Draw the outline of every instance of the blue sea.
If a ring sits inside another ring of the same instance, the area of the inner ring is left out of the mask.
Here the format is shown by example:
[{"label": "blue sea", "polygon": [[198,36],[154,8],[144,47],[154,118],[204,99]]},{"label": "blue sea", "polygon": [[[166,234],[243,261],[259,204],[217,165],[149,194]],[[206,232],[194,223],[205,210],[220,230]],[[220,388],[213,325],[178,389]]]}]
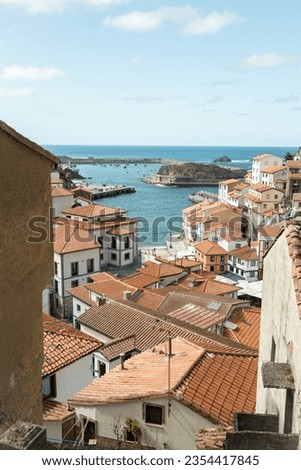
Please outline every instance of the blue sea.
[{"label": "blue sea", "polygon": [[[122,208],[128,211],[128,217],[140,217],[139,230],[139,236],[140,244],[152,246],[165,246],[166,238],[170,232],[178,232],[181,227],[181,218],[182,210],[192,204],[188,199],[188,195],[203,189],[216,192],[218,188],[200,187],[181,188],[167,187],[160,187],[143,183],[140,178],[149,176],[158,170],[160,165],[150,164],[146,165],[142,164],[124,166],[82,165],[77,164],[78,172],[91,183],[112,184],[123,184],[135,187],[137,192],[99,200],[99,204]],[[200,163],[211,163],[215,159],[227,155],[232,161],[225,166],[247,169],[251,167],[251,159],[257,155],[268,153],[283,157],[286,152],[295,153],[298,149],[294,147],[242,147],[168,146],[131,146],[43,145],[57,156],[84,157],[125,158],[159,158]]]}]

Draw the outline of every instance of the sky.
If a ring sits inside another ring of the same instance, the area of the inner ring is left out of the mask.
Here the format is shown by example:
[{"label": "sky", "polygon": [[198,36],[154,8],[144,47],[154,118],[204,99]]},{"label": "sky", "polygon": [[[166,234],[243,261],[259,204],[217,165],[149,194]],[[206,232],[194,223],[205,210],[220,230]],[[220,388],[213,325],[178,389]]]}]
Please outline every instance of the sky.
[{"label": "sky", "polygon": [[297,147],[301,145],[300,125],[301,113],[301,82],[300,77],[301,55],[300,24],[301,0],[182,0],[37,0],[0,0],[0,118],[18,131],[39,144],[144,145],[284,146]]}]

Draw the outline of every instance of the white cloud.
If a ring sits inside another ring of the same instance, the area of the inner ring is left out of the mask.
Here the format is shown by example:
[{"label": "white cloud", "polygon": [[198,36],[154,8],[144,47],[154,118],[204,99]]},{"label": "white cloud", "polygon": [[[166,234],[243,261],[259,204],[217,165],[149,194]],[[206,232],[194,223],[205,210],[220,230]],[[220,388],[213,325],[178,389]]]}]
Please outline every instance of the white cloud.
[{"label": "white cloud", "polygon": [[28,12],[32,14],[43,13],[56,13],[64,11],[68,8],[73,7],[79,5],[95,7],[105,6],[112,5],[116,5],[129,2],[127,0],[0,0],[0,5],[11,7],[18,7],[22,8]]},{"label": "white cloud", "polygon": [[240,22],[243,19],[236,14],[231,12],[226,11],[222,13],[215,12],[203,17],[200,16],[189,21],[184,25],[183,30],[186,34],[191,35],[207,35],[216,33],[223,28],[230,25]]},{"label": "white cloud", "polygon": [[141,32],[154,30],[167,23],[182,24],[182,30],[185,34],[192,35],[212,34],[224,27],[236,23],[242,19],[234,13],[228,12],[227,11],[222,13],[214,12],[206,16],[202,17],[198,9],[190,6],[183,7],[163,7],[156,10],[146,12],[142,11],[134,11],[128,14],[122,15],[115,17],[108,17],[103,20],[103,25],[131,32]]},{"label": "white cloud", "polygon": [[283,96],[279,96],[274,99],[274,102],[281,103],[293,103],[300,100],[300,96],[297,94],[289,94],[291,95]]},{"label": "white cloud", "polygon": [[129,97],[125,99],[129,101],[134,101],[142,103],[153,102],[168,102],[181,100],[185,99],[185,96],[181,96],[175,95],[168,93],[163,93],[165,94],[151,95],[141,95]]},{"label": "white cloud", "polygon": [[0,87],[0,97],[14,97],[27,96],[32,94],[34,90],[33,88],[23,87],[25,88],[17,88],[9,89],[2,87]]},{"label": "white cloud", "polygon": [[49,80],[64,75],[66,72],[55,68],[44,67],[38,68],[40,67],[29,67],[11,66],[7,66],[9,67],[4,67],[0,76],[1,79],[10,81],[15,80]]},{"label": "white cloud", "polygon": [[248,57],[242,60],[240,64],[241,68],[247,69],[266,68],[272,68],[286,64],[293,63],[297,62],[299,60],[297,56],[285,54],[281,54],[273,52],[261,54],[255,54]]},{"label": "white cloud", "polygon": [[132,57],[131,60],[132,63],[140,63],[143,59],[144,58],[140,55],[139,55]]}]

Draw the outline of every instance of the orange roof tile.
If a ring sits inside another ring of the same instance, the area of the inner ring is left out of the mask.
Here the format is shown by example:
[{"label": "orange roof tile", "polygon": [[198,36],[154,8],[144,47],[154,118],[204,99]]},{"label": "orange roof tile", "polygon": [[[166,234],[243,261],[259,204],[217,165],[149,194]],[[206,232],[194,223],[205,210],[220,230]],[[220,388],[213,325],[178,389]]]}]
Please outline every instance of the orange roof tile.
[{"label": "orange roof tile", "polygon": [[132,296],[136,291],[137,293],[137,288],[123,281],[116,279],[111,279],[111,280],[89,283],[85,285],[87,289],[93,292],[98,294],[103,295],[110,297],[122,299],[124,298],[124,294],[126,291],[131,293]]},{"label": "orange roof tile", "polygon": [[73,193],[70,191],[66,189],[59,185],[52,185],[51,190],[51,196],[54,197],[58,197],[73,196]]},{"label": "orange roof tile", "polygon": [[152,276],[148,274],[140,273],[123,278],[129,284],[136,288],[141,289],[152,285],[160,281],[160,279]]},{"label": "orange roof tile", "polygon": [[250,347],[259,350],[260,321],[261,317],[261,313],[260,309],[252,307],[248,307],[250,308],[239,309],[234,312],[228,320],[236,326],[235,330],[229,327],[224,326],[223,335],[235,341],[237,341]]},{"label": "orange roof tile", "polygon": [[92,306],[95,302],[90,299],[90,295],[87,285],[82,285],[69,289],[66,291],[74,297],[82,301],[88,305]]},{"label": "orange roof tile", "polygon": [[273,165],[275,166],[268,167],[261,170],[262,173],[267,173],[272,174],[276,173],[285,169],[285,167],[280,165]]},{"label": "orange roof tile", "polygon": [[62,422],[73,417],[75,417],[75,413],[74,411],[70,411],[68,405],[54,400],[53,400],[48,399],[43,401],[43,421],[46,422]]},{"label": "orange roof tile", "polygon": [[112,273],[104,272],[99,272],[101,273],[97,273],[90,276],[91,279],[95,282],[105,281],[109,280],[116,279],[116,275],[110,274]]},{"label": "orange roof tile", "polygon": [[87,230],[85,230],[73,224],[64,224],[54,228],[54,245],[53,243],[54,252],[62,254],[63,253],[67,253],[79,251],[96,248],[100,249],[101,245],[95,239],[93,235]]},{"label": "orange roof tile", "polygon": [[235,184],[233,183],[238,183],[239,181],[239,179],[227,179],[229,180],[224,180],[219,183],[221,184],[226,185]]},{"label": "orange roof tile", "polygon": [[202,306],[191,303],[188,303],[183,306],[171,312],[168,312],[167,315],[173,318],[176,318],[182,321],[187,323],[201,328],[208,329],[215,325],[220,325],[223,321],[225,319],[225,315],[219,311],[206,308]]},{"label": "orange roof tile", "polygon": [[191,279],[191,280],[187,279],[184,281],[180,280],[180,285],[185,284],[185,286],[190,286],[191,291],[196,291],[216,295],[223,295],[240,290],[240,288],[233,284],[230,284],[223,282],[211,279],[206,279],[201,277],[195,280]]},{"label": "orange roof tile", "polygon": [[108,233],[112,235],[120,236],[124,236],[136,233],[136,229],[132,227],[132,228],[129,227],[115,226],[106,233]]},{"label": "orange roof tile", "polygon": [[301,168],[301,161],[299,160],[290,160],[286,162],[286,166],[289,168]]},{"label": "orange roof tile", "polygon": [[118,338],[108,343],[101,347],[99,351],[107,360],[111,361],[117,358],[122,354],[135,350],[135,335],[133,335],[126,337],[122,338]]},{"label": "orange roof tile", "polygon": [[164,263],[164,264],[160,263],[160,264],[149,261],[148,261],[143,265],[146,266],[138,269],[137,270],[137,271],[143,274],[144,274],[155,277],[155,278],[159,279],[171,276],[176,276],[183,273],[184,269],[173,265]]},{"label": "orange roof tile", "polygon": [[[164,342],[150,349],[127,360],[123,369],[120,367],[116,367],[103,376],[95,380],[83,389],[73,395],[68,401],[73,405],[99,405],[111,403],[119,403],[132,400],[168,395],[169,388],[174,389],[195,363],[204,353],[204,349],[180,338],[175,338],[172,342],[172,356],[169,358],[167,353],[168,343]],[[167,380],[168,367],[170,371],[169,382]]]},{"label": "orange roof tile", "polygon": [[122,338],[131,335],[135,335],[137,351],[141,351],[160,343],[166,339],[167,330],[173,339],[178,336],[192,341],[213,351],[242,352],[249,354],[249,349],[238,343],[233,342],[192,325],[186,324],[175,318],[167,317],[165,313],[155,312],[148,308],[137,305],[133,302],[119,301],[109,299],[105,304],[98,306],[94,306],[78,317],[79,323],[87,327],[112,339]]},{"label": "orange roof tile", "polygon": [[233,426],[219,426],[215,428],[201,428],[198,430],[196,442],[197,448],[199,450],[224,450],[226,442],[226,434],[233,431]]},{"label": "orange roof tile", "polygon": [[192,260],[188,258],[181,258],[179,259],[175,259],[177,260],[173,263],[177,266],[186,269],[184,268],[189,268],[201,266],[202,264],[200,261]]},{"label": "orange roof tile", "polygon": [[265,237],[276,238],[279,234],[279,233],[283,231],[283,227],[274,226],[270,225],[272,226],[267,226],[260,228],[259,232],[260,234],[261,235]]},{"label": "orange roof tile", "polygon": [[256,250],[251,247],[247,246],[230,251],[232,252],[229,252],[230,255],[236,256],[245,260],[258,260],[258,257],[256,253]]},{"label": "orange roof tile", "polygon": [[62,211],[64,214],[68,214],[77,216],[81,217],[94,218],[120,214],[126,213],[127,211],[123,209],[117,208],[96,204],[90,204],[85,206],[79,206],[69,209]]},{"label": "orange roof tile", "polygon": [[244,197],[247,199],[253,201],[251,202],[257,203],[257,204],[262,202],[261,199],[260,199],[257,197],[251,194],[248,194]]},{"label": "orange roof tile", "polygon": [[43,314],[43,335],[44,359],[42,373],[43,378],[54,373],[58,370],[98,349],[102,344],[100,341],[76,329],[72,326],[47,314]]},{"label": "orange roof tile", "polygon": [[157,289],[146,289],[141,292],[141,294],[131,300],[137,304],[143,306],[144,306],[155,311],[157,311],[164,299],[164,297],[156,293]]},{"label": "orange roof tile", "polygon": [[210,353],[206,352],[191,371],[177,388],[173,394],[178,400],[192,408],[206,418],[213,422],[220,424],[232,425],[233,421],[234,413],[238,411],[251,413],[255,413],[256,396],[257,374],[258,360],[256,355],[247,357],[245,356]]},{"label": "orange roof tile", "polygon": [[[301,320],[301,281],[300,283],[301,275],[301,262],[300,264],[301,256],[301,230],[300,225],[297,225],[293,220],[286,223],[285,234],[287,242],[289,254],[292,260],[292,275],[294,283],[295,290],[296,302],[298,307],[299,317]],[[264,254],[266,255],[269,250]]]},{"label": "orange roof tile", "polygon": [[272,154],[262,154],[260,155],[259,155],[253,158],[252,160],[261,160],[272,157],[273,158],[280,158]]},{"label": "orange roof tile", "polygon": [[208,240],[200,242],[199,242],[195,244],[195,248],[202,253],[206,255],[226,255],[229,253],[228,252],[215,242],[212,242]]},{"label": "orange roof tile", "polygon": [[235,192],[236,191],[240,191],[250,186],[249,185],[248,183],[244,183],[242,182],[238,184],[234,187]]}]

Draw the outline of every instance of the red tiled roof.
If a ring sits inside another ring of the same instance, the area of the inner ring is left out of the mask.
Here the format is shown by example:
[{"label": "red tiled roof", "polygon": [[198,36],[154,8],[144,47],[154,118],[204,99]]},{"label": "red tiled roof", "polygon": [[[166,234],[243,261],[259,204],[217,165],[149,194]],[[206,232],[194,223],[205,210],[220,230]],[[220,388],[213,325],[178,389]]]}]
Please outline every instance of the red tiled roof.
[{"label": "red tiled roof", "polygon": [[73,196],[73,193],[70,191],[66,189],[59,185],[52,185],[51,190],[51,196],[54,197],[58,197]]},{"label": "red tiled roof", "polygon": [[96,204],[90,204],[85,206],[79,206],[61,211],[65,214],[75,215],[75,216],[91,218],[101,217],[126,213],[127,211],[123,209],[117,208]]},{"label": "red tiled roof", "polygon": [[236,256],[245,260],[258,260],[258,256],[257,255],[256,250],[248,246],[247,246],[236,249],[235,249],[230,252],[229,251],[229,255]]},{"label": "red tiled roof", "polygon": [[157,293],[158,289],[144,289],[138,296],[131,299],[135,304],[139,305],[144,306],[155,311],[157,311],[164,299],[165,298]]},{"label": "red tiled roof", "polygon": [[152,276],[148,274],[140,273],[126,277],[124,279],[128,284],[139,289],[141,289],[152,285],[160,281],[160,279]]},{"label": "red tiled roof", "polygon": [[199,450],[224,450],[226,441],[226,434],[233,431],[233,426],[222,426],[222,425],[215,428],[201,428],[198,430],[196,442],[197,448]]},{"label": "red tiled roof", "polygon": [[262,169],[261,172],[263,173],[267,173],[272,174],[276,173],[285,169],[285,167],[280,165],[275,165],[273,166],[267,167]]},{"label": "red tiled roof", "polygon": [[109,234],[119,236],[125,236],[136,233],[136,229],[134,228],[118,226],[114,227],[107,232]]},{"label": "red tiled roof", "polygon": [[73,417],[75,417],[75,412],[69,410],[68,405],[57,401],[48,399],[43,401],[43,421],[46,422],[62,422]]},{"label": "red tiled roof", "polygon": [[204,346],[209,350],[218,351],[235,352],[239,351],[248,354],[250,350],[246,347],[228,340],[217,335],[183,322],[175,318],[167,317],[165,313],[155,312],[153,310],[137,305],[132,302],[109,300],[105,304],[98,306],[95,305],[78,317],[79,323],[87,327],[112,339],[122,338],[131,335],[135,335],[136,341],[136,347],[138,351],[143,351],[160,343],[165,339],[168,331],[172,338],[181,337],[194,342],[199,345]]},{"label": "red tiled roof", "polygon": [[253,158],[252,160],[261,160],[267,158],[280,158],[272,154],[262,154],[260,155],[259,155]]},{"label": "red tiled roof", "polygon": [[44,357],[42,372],[43,378],[48,376],[60,369],[98,349],[102,344],[100,341],[76,329],[72,326],[47,314],[43,314],[43,335]]},{"label": "red tiled roof", "polygon": [[259,232],[260,234],[261,235],[265,237],[275,238],[283,231],[283,227],[273,226],[267,226],[260,228]]},{"label": "red tiled roof", "polygon": [[176,276],[183,273],[183,268],[180,268],[171,264],[165,264],[167,263],[162,264],[154,263],[150,261],[148,261],[143,265],[146,266],[138,269],[137,270],[138,272],[157,278],[162,278],[172,276]]},{"label": "red tiled roof", "polygon": [[137,288],[134,287],[127,283],[117,279],[111,279],[113,280],[101,281],[97,282],[89,283],[85,285],[87,289],[98,294],[120,299],[122,300],[126,291],[131,293],[131,295],[137,292]]},{"label": "red tiled roof", "polygon": [[195,248],[202,253],[206,255],[228,255],[227,251],[215,242],[212,242],[208,240],[200,242],[199,242],[195,244]]},{"label": "red tiled roof", "polygon": [[259,349],[260,322],[261,314],[260,309],[252,307],[248,307],[250,308],[239,309],[233,313],[229,319],[231,323],[236,325],[235,329],[224,327],[224,336],[239,342],[248,346],[255,349]]},{"label": "red tiled roof", "polygon": [[[204,353],[203,349],[181,338],[177,338],[172,341],[172,356],[169,358],[167,353],[168,343],[162,343],[150,349],[127,360],[124,366],[124,370],[120,367],[115,367],[111,371],[100,378],[96,379],[90,384],[71,397],[69,401],[72,405],[78,404],[91,406],[112,403],[120,403],[142,398],[162,396],[167,395],[170,388],[175,388],[195,363]],[[168,367],[170,371],[169,381],[167,381]]]},{"label": "red tiled roof", "polygon": [[287,161],[286,162],[286,166],[289,168],[301,168],[301,161],[299,160],[289,160]]},{"label": "red tiled roof", "polygon": [[133,335],[126,337],[122,338],[118,338],[108,343],[101,347],[99,351],[107,360],[111,361],[117,358],[123,353],[132,352],[135,348],[135,335]]},{"label": "red tiled roof", "polygon": [[73,224],[64,224],[54,228],[54,242],[53,246],[54,252],[59,253],[67,253],[79,251],[96,248],[101,248],[101,244],[97,242],[92,234],[87,230],[85,230]]},{"label": "red tiled roof", "polygon": [[176,318],[182,321],[187,323],[201,328],[208,329],[215,325],[221,324],[225,318],[224,314],[218,311],[210,309],[191,303],[187,303],[187,304],[171,312],[168,312],[167,315],[173,318]]},{"label": "red tiled roof", "polygon": [[292,274],[295,290],[296,301],[298,309],[299,315],[300,320],[301,318],[301,262],[300,264],[301,256],[301,230],[300,225],[298,225],[293,221],[287,222],[285,230],[285,234],[287,242],[289,254],[292,260]]},{"label": "red tiled roof", "polygon": [[87,285],[81,285],[76,287],[68,289],[67,292],[73,296],[74,297],[82,301],[88,305],[92,306],[96,302],[94,302],[90,299],[90,295]]},{"label": "red tiled roof", "polygon": [[245,356],[221,354],[212,354],[207,352],[199,361],[178,387],[174,393],[178,400],[192,408],[210,421],[220,424],[232,425],[235,412],[242,412],[255,413],[257,374],[258,360],[256,355],[247,357]]}]

